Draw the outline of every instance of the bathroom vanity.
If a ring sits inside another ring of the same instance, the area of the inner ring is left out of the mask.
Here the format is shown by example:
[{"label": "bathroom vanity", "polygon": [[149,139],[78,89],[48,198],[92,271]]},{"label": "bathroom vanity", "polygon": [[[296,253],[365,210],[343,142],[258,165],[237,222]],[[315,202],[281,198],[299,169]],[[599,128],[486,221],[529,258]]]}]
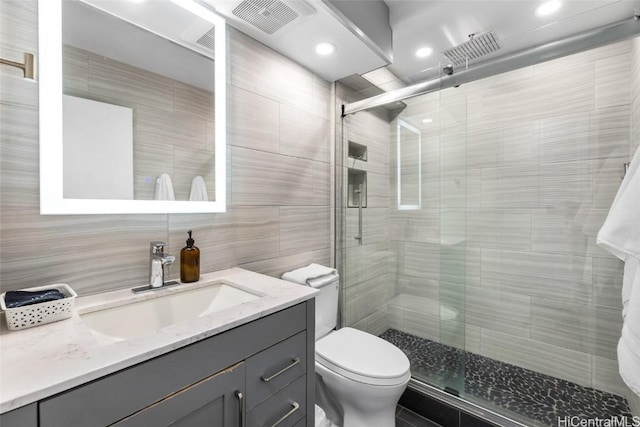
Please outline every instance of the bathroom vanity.
[{"label": "bathroom vanity", "polygon": [[[3,373],[1,383],[2,413],[0,423],[3,427],[26,426],[159,426],[163,425],[190,426],[210,425],[219,426],[312,426],[314,407],[314,290],[239,269],[203,275],[202,281],[224,280],[263,296],[252,301],[161,329],[156,333],[114,342],[96,340],[92,331],[87,331],[81,314],[104,296],[78,298],[78,313],[71,319],[18,332],[3,331],[1,347]],[[58,333],[59,345],[53,345],[51,340],[38,343],[36,338]],[[111,306],[120,298],[129,296],[118,290],[105,305]],[[61,369],[74,370],[66,376],[60,374]],[[25,363],[18,366],[20,351]],[[41,363],[26,369],[39,358]],[[76,341],[64,339],[75,335]],[[15,347],[20,339],[23,348]]]}]

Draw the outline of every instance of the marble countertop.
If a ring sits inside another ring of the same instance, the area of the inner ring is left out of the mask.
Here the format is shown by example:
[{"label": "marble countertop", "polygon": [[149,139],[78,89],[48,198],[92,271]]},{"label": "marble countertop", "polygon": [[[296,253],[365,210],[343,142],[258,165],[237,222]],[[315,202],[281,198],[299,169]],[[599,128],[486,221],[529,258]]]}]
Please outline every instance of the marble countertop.
[{"label": "marble countertop", "polygon": [[[316,290],[238,268],[203,274],[198,282],[170,287],[157,291],[134,295],[130,289],[119,290],[76,298],[73,316],[68,319],[17,331],[9,331],[3,318],[0,334],[0,413],[4,413],[155,357],[310,299],[316,295]],[[133,299],[150,299],[165,293],[172,293],[201,287],[219,280],[263,296],[257,299],[210,314],[163,328],[153,333],[118,342],[108,343],[98,341],[78,315],[97,307],[104,308],[118,305]]]}]

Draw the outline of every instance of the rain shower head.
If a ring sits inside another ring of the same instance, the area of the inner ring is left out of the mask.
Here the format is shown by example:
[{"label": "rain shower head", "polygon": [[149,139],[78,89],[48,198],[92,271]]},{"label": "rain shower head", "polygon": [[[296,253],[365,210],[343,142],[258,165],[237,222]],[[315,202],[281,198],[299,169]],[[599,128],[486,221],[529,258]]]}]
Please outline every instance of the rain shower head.
[{"label": "rain shower head", "polygon": [[454,65],[461,65],[478,59],[483,56],[490,54],[500,49],[500,46],[497,40],[497,37],[494,31],[490,31],[479,35],[473,34],[469,34],[469,40],[442,52]]}]

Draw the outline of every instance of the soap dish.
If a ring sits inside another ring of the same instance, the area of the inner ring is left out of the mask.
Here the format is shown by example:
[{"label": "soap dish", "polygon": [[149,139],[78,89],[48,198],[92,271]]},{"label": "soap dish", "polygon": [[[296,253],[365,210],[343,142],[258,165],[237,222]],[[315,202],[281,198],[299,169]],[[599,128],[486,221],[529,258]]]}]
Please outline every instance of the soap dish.
[{"label": "soap dish", "polygon": [[22,289],[20,290],[29,291],[38,291],[50,289],[58,289],[66,298],[13,308],[7,308],[5,302],[5,293],[0,294],[0,307],[5,313],[8,328],[11,330],[18,330],[49,323],[71,317],[75,299],[77,296],[76,292],[67,284],[54,284],[44,286]]}]

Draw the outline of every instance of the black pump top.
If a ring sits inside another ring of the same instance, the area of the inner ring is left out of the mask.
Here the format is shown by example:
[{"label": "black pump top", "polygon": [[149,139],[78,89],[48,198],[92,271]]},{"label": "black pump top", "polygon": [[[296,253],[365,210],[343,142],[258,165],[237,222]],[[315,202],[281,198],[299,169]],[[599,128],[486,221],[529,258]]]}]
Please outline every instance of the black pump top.
[{"label": "black pump top", "polygon": [[192,237],[192,230],[190,230],[188,231],[189,237],[186,242],[188,248],[192,248],[194,245],[194,240]]}]

